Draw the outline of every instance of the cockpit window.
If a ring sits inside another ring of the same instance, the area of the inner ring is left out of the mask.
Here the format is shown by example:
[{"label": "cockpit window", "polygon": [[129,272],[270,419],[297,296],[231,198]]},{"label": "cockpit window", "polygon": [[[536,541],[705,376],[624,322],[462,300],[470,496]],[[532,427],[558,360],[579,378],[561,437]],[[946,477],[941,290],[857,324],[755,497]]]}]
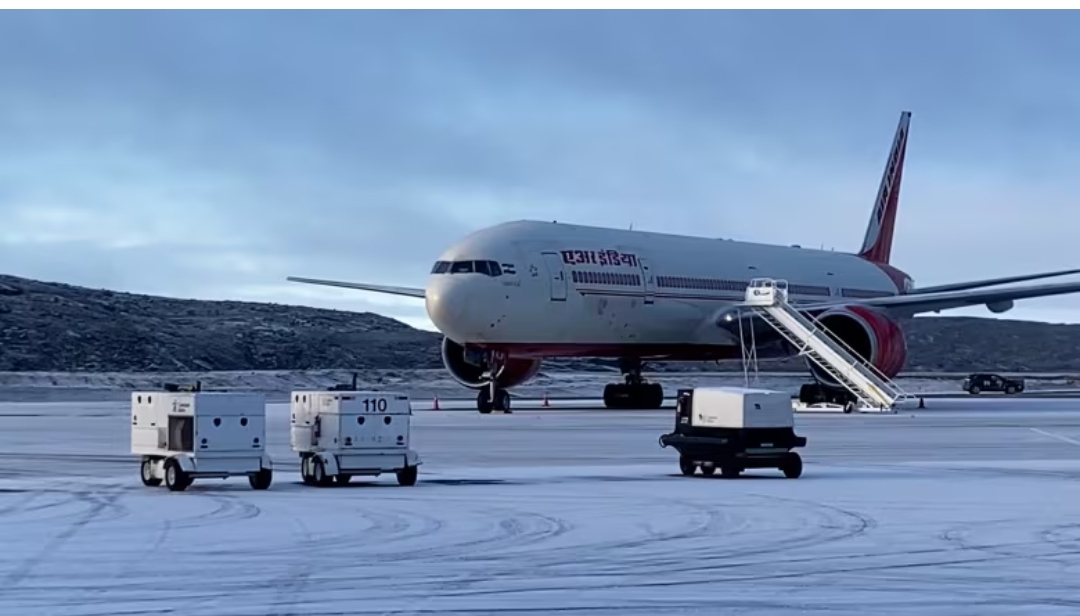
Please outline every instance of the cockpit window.
[{"label": "cockpit window", "polygon": [[503,275],[504,271],[498,262],[490,260],[468,260],[464,261],[439,261],[432,267],[431,274],[452,274],[477,273],[493,277],[498,277]]}]

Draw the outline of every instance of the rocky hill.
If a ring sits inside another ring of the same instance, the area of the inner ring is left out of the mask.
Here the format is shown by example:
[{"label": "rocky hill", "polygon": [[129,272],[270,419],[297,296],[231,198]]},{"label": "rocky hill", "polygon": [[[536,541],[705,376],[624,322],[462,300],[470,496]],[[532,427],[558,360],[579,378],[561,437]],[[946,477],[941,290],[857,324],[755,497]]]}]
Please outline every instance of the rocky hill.
[{"label": "rocky hill", "polygon": [[[186,300],[91,289],[0,275],[0,371],[131,372],[234,370],[404,369],[440,368],[439,335],[378,315],[263,303]],[[981,370],[1055,372],[1080,371],[1080,326],[958,317],[922,317],[906,322],[910,350],[907,372]],[[555,361],[545,366],[549,370],[602,368],[613,364],[600,361]],[[675,364],[654,368],[674,370],[719,369],[715,364]],[[776,370],[801,369],[803,364],[798,361],[769,364]]]}]

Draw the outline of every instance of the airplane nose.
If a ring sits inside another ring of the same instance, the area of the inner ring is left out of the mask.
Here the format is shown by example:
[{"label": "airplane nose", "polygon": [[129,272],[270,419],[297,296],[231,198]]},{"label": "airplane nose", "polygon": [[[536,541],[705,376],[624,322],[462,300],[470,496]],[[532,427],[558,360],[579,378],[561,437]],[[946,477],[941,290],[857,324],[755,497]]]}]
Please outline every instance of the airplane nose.
[{"label": "airplane nose", "polygon": [[431,282],[425,292],[425,305],[430,320],[444,334],[452,338],[466,339],[469,334],[466,321],[469,314],[469,282],[462,277],[455,279],[445,276]]}]

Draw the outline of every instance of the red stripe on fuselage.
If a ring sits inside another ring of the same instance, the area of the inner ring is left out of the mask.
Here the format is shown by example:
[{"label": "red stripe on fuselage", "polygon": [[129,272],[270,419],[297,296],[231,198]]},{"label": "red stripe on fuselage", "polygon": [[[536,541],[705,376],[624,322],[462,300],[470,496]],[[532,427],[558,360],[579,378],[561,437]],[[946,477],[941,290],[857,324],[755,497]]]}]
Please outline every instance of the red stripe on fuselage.
[{"label": "red stripe on fuselage", "polygon": [[512,357],[523,358],[569,357],[603,357],[612,358],[635,357],[646,359],[664,359],[676,361],[705,361],[738,359],[742,356],[737,346],[671,343],[659,344],[591,344],[569,343],[476,343],[469,346],[505,352]]}]

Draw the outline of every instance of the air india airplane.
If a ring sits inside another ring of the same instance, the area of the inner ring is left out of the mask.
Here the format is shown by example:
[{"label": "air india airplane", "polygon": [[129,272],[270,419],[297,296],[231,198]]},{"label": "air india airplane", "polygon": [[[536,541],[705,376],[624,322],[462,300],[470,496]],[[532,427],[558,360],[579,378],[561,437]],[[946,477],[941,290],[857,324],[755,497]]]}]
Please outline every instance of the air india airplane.
[{"label": "air india airplane", "polygon": [[[422,298],[433,325],[444,335],[440,351],[447,371],[463,386],[478,390],[477,405],[479,412],[510,411],[510,389],[535,377],[544,358],[587,357],[618,358],[625,382],[606,385],[603,397],[607,408],[660,408],[664,389],[642,378],[643,361],[741,360],[743,337],[753,328],[758,359],[792,357],[797,351],[763,319],[736,311],[751,278],[787,279],[789,303],[822,325],[890,379],[905,365],[907,350],[900,320],[919,314],[982,304],[996,314],[1012,309],[1015,300],[1080,292],[1080,282],[992,288],[998,285],[1080,273],[1077,269],[974,281],[917,289],[909,275],[889,264],[911,114],[905,110],[899,123],[860,251],[856,253],[540,221],[513,221],[485,228],[468,235],[437,258],[424,289],[291,277],[287,280]],[[835,379],[808,360],[813,383],[804,386],[799,398],[809,402],[822,391],[840,390]]]}]

